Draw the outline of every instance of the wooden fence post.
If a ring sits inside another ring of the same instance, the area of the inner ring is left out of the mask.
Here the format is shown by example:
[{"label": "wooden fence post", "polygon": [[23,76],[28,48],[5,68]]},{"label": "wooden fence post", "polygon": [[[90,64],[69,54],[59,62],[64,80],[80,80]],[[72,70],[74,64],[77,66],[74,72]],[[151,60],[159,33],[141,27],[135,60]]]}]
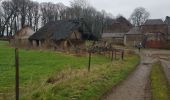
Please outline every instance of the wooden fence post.
[{"label": "wooden fence post", "polygon": [[113,51],[112,49],[111,61],[113,61]]},{"label": "wooden fence post", "polygon": [[123,61],[124,59],[124,50],[122,50],[122,57],[121,57]]},{"label": "wooden fence post", "polygon": [[16,100],[19,100],[19,59],[18,48],[15,48],[15,61],[16,73],[16,77],[15,75],[16,80],[16,84],[14,85],[16,85],[15,88],[16,96]]},{"label": "wooden fence post", "polygon": [[115,51],[115,61],[116,59],[116,49]]},{"label": "wooden fence post", "polygon": [[88,68],[88,72],[90,72],[91,59],[91,51],[89,51],[89,61]]}]

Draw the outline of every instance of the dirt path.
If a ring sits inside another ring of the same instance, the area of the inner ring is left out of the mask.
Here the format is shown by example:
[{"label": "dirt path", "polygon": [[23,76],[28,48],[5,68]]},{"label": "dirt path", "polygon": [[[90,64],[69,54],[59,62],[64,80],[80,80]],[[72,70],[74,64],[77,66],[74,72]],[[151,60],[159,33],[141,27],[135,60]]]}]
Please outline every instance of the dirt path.
[{"label": "dirt path", "polygon": [[170,86],[170,61],[162,60],[161,59],[162,66],[163,64],[164,71],[168,81],[168,82]]},{"label": "dirt path", "polygon": [[153,63],[159,60],[161,61],[165,72],[168,79],[169,85],[170,83],[170,51],[166,50],[143,50],[141,54],[140,53],[141,58],[141,62],[139,66],[138,65],[136,69],[131,75],[130,74],[126,80],[125,80],[120,84],[116,87],[113,88],[110,94],[109,94],[103,99],[106,100],[151,100],[150,83],[149,76],[151,71],[151,67],[152,63]]},{"label": "dirt path", "polygon": [[149,53],[143,52],[141,54],[141,62],[139,66],[137,66],[137,69],[129,76],[128,77],[124,82],[115,88],[113,88],[112,93],[111,93],[103,100],[150,100],[151,98],[150,90],[149,77],[151,69],[151,65],[155,60],[151,57]]}]

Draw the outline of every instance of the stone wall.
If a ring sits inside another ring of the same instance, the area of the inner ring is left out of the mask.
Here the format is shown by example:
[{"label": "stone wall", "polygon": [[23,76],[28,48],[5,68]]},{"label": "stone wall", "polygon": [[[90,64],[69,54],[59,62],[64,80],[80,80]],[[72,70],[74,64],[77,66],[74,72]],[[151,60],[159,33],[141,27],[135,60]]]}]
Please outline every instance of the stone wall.
[{"label": "stone wall", "polygon": [[27,39],[10,39],[10,45],[16,47],[20,47],[23,48],[21,47],[26,48],[30,48],[31,46],[31,42]]},{"label": "stone wall", "polygon": [[144,35],[142,34],[126,34],[124,38],[124,45],[129,46],[135,46],[139,44],[141,42],[142,43],[144,39]]},{"label": "stone wall", "polygon": [[103,38],[102,41],[105,41],[112,44],[119,45],[124,45],[124,38],[122,37],[123,38],[119,37],[115,38],[117,37],[113,38]]}]

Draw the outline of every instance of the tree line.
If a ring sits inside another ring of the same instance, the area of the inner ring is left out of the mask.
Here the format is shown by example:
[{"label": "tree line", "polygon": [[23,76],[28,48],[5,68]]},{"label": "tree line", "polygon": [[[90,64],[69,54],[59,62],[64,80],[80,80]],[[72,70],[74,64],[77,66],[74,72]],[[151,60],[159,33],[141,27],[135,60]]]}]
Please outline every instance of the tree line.
[{"label": "tree line", "polygon": [[[114,19],[113,15],[103,10],[101,11],[96,10],[95,8],[90,5],[88,1],[84,0],[74,0],[70,1],[70,5],[69,7],[65,5],[62,3],[57,3],[55,4],[51,2],[47,2],[39,3],[35,1],[27,0],[2,0],[4,1],[0,1],[0,36],[13,36],[18,30],[22,28],[26,25],[28,25],[34,29],[34,31],[36,31],[41,27],[47,23],[51,21],[63,20],[67,20],[78,19],[83,18],[85,22],[86,22],[92,33],[98,36],[100,36],[103,31],[104,28],[110,25],[111,25],[112,20],[114,20]],[[136,20],[134,16],[130,18],[132,19],[130,20]],[[144,13],[146,12],[145,10]]]}]

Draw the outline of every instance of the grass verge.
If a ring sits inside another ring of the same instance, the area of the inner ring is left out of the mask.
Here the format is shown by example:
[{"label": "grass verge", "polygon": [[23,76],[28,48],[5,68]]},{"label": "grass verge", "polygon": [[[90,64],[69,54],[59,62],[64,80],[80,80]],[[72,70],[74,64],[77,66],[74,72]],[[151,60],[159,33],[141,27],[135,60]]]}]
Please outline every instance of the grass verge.
[{"label": "grass verge", "polygon": [[[40,86],[44,81],[45,80],[52,75],[57,73],[61,73],[59,72],[70,68],[73,69],[77,69],[86,68],[88,64],[88,56],[85,56],[79,57],[68,54],[60,53],[61,52],[47,51],[43,51],[27,50],[19,49],[20,71],[20,89],[22,94],[21,95],[21,96],[31,89],[28,88],[35,85]],[[11,48],[8,43],[9,42],[0,41],[0,98],[3,94],[3,97],[12,97],[13,94],[14,96],[15,86],[15,75],[14,48]],[[110,59],[100,55],[93,55],[92,63],[91,64],[96,66],[101,64],[110,62]],[[10,98],[10,100],[12,99],[14,98]]]},{"label": "grass verge", "polygon": [[23,99],[27,98],[31,99],[42,100],[42,99],[47,100],[57,99],[58,100],[99,100],[101,96],[112,88],[113,86],[118,84],[127,77],[127,76],[135,67],[139,62],[139,59],[137,55],[126,55],[125,61],[120,61],[120,60],[112,62],[99,65],[93,65],[90,73],[86,71],[88,70],[83,68],[78,70],[72,69],[68,69],[58,74],[55,74],[50,77],[46,80],[44,82],[40,88],[35,90],[30,94],[26,95]]},{"label": "grass verge", "polygon": [[160,62],[155,63],[152,67],[151,76],[150,75],[151,81],[151,85],[152,99],[155,100],[169,100],[170,98],[170,88],[169,86],[165,75]]},{"label": "grass verge", "polygon": [[[98,99],[111,88],[115,85],[122,81],[135,67],[139,61],[139,57],[134,54],[125,54],[125,58],[124,61],[119,60],[115,60],[112,62],[104,56],[98,55],[93,55],[91,65],[91,72],[87,72],[88,56],[77,57],[72,55],[69,55],[62,53],[50,51],[43,51],[27,50],[19,49],[20,63],[20,96],[21,100],[72,100],[70,99],[79,100],[96,100]],[[3,100],[8,100],[14,99],[15,74],[14,59],[14,49],[8,46],[8,42],[0,42],[0,78],[1,76],[0,83],[0,100],[2,95]]]}]

